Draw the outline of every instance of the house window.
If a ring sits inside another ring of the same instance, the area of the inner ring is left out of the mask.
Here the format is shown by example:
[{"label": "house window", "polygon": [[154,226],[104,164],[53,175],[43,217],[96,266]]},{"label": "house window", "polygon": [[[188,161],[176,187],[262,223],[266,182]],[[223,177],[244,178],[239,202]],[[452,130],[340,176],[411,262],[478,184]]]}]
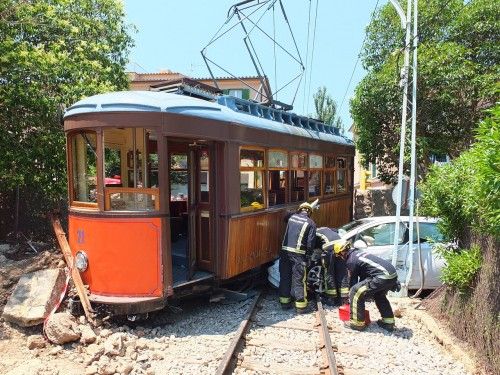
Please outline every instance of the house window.
[{"label": "house window", "polygon": [[288,166],[288,156],[287,152],[281,151],[268,151],[268,167],[269,171],[268,173],[269,179],[268,205],[271,206],[278,205],[286,203],[287,188]]},{"label": "house window", "polygon": [[78,204],[94,206],[97,207],[97,134],[93,131],[81,131],[70,136],[71,158],[72,192],[72,201]]},{"label": "house window", "polygon": [[240,151],[240,207],[242,211],[248,211],[257,210],[265,208],[264,199],[264,195],[263,178],[265,165],[264,164],[264,158],[265,154],[263,150],[247,149],[242,148]]},{"label": "house window", "polygon": [[227,90],[223,90],[223,93],[237,98],[244,99],[248,100],[250,96],[250,89],[225,89]]},{"label": "house window", "polygon": [[369,167],[370,173],[370,178],[376,178],[377,176],[377,167],[376,163],[370,163]]}]

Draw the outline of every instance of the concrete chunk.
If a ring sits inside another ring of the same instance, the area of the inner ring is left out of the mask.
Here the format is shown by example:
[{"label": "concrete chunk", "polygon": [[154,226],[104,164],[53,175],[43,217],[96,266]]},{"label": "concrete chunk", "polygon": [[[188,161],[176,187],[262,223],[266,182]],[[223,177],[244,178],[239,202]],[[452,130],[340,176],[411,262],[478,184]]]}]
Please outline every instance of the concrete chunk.
[{"label": "concrete chunk", "polygon": [[53,307],[54,307],[64,288],[65,280],[65,275],[62,269],[47,269],[33,272],[23,275],[18,282],[4,309],[2,317],[6,320],[24,327],[36,325],[42,323],[45,318]]}]

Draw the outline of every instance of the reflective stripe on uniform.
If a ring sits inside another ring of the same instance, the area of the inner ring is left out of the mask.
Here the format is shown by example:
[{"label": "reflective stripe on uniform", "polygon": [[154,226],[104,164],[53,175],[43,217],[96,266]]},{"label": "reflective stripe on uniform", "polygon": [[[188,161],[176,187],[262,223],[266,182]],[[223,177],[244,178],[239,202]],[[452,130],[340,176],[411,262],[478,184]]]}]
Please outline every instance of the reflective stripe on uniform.
[{"label": "reflective stripe on uniform", "polygon": [[381,279],[393,279],[397,277],[397,273],[392,273],[394,274],[387,274],[375,276],[378,278]]},{"label": "reflective stripe on uniform", "polygon": [[348,295],[349,293],[349,288],[345,287],[341,287],[343,288],[340,288],[340,291],[341,295]]},{"label": "reflective stripe on uniform", "polygon": [[393,318],[382,318],[382,321],[385,323],[393,324],[395,323],[395,319]]},{"label": "reflective stripe on uniform", "polygon": [[360,326],[365,326],[365,322],[364,321],[360,321],[356,319],[350,319],[350,323],[351,325]]},{"label": "reflective stripe on uniform", "polygon": [[357,317],[357,308],[358,300],[361,296],[364,292],[365,293],[368,288],[367,285],[363,285],[357,290],[354,296],[351,304],[352,314],[353,317]]},{"label": "reflective stripe on uniform", "polygon": [[[377,277],[381,278],[385,278],[390,275],[388,271],[381,265],[363,256],[359,256],[358,259],[380,270],[385,274]],[[387,277],[390,278],[394,278],[392,277]]]},{"label": "reflective stripe on uniform", "polygon": [[307,306],[307,300],[303,301],[296,301],[295,304],[296,308],[306,308]]},{"label": "reflective stripe on uniform", "polygon": [[298,249],[286,246],[282,246],[282,250],[283,250],[287,251],[304,255],[306,253],[305,250]]},{"label": "reflective stripe on uniform", "polygon": [[325,288],[324,293],[331,296],[337,296],[337,292],[336,289],[326,289]]},{"label": "reflective stripe on uniform", "polygon": [[304,251],[300,249],[302,242],[302,240],[306,231],[306,230],[309,225],[310,224],[306,221],[302,226],[297,242],[296,247],[296,251]]},{"label": "reflective stripe on uniform", "polygon": [[330,247],[334,245],[334,241],[329,241],[322,245],[322,249],[325,250]]},{"label": "reflective stripe on uniform", "polygon": [[279,302],[283,304],[286,304],[291,302],[291,297],[279,297]]}]

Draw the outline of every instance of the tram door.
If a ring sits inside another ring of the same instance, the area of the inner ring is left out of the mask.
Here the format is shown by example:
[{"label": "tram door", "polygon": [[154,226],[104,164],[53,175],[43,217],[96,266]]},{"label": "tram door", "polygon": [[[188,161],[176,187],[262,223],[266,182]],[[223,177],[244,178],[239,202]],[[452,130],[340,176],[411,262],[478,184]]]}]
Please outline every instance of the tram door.
[{"label": "tram door", "polygon": [[213,222],[211,217],[210,206],[211,199],[213,199],[213,187],[210,166],[210,148],[206,145],[200,145],[195,143],[190,145],[190,172],[191,180],[189,205],[189,226],[190,238],[189,245],[190,273],[191,278],[196,278],[195,270],[204,271],[212,271],[211,235]]}]

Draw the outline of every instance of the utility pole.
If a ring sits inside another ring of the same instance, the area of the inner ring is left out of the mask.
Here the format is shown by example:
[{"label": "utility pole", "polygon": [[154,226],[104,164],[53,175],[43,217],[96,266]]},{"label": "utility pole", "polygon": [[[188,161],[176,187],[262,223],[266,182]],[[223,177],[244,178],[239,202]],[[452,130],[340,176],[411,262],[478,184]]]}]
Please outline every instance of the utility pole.
[{"label": "utility pole", "polygon": [[[404,156],[407,116],[409,80],[410,56],[410,50],[413,45],[412,94],[411,163],[410,191],[409,206],[410,213],[409,222],[409,247],[407,255],[409,258],[409,267],[406,271],[405,279],[402,284],[401,296],[406,296],[408,292],[408,283],[413,269],[412,265],[413,261],[413,220],[415,192],[415,166],[416,144],[416,125],[417,57],[417,30],[418,0],[407,0],[406,17],[401,6],[397,0],[390,0],[391,4],[395,7],[397,12],[401,19],[401,25],[405,30],[404,65],[401,72],[401,79],[400,84],[403,88],[402,116],[400,138],[400,148],[398,174],[398,179],[396,195],[396,218],[394,238],[394,245],[392,257],[392,264],[396,267],[398,257],[399,243],[399,234],[401,222],[401,198],[404,164]],[[412,1],[414,6],[413,19],[413,43],[412,42]]]}]

